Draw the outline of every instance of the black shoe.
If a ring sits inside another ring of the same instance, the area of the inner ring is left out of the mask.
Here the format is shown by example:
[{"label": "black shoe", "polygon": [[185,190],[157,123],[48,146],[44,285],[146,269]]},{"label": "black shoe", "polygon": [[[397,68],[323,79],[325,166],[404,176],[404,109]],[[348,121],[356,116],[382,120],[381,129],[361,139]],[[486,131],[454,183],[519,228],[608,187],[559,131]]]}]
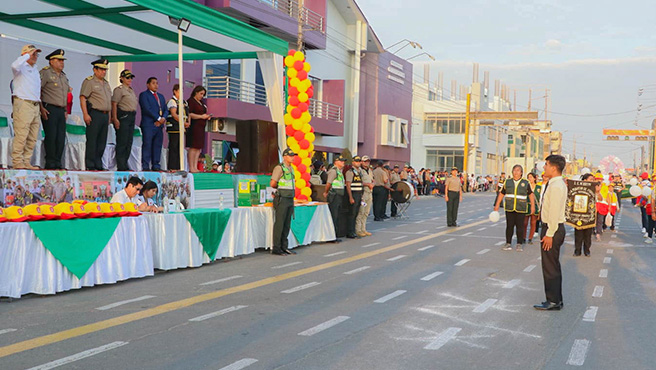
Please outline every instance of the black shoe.
[{"label": "black shoe", "polygon": [[385,215],[381,218],[385,219],[389,219],[390,217],[386,215]]},{"label": "black shoe", "polygon": [[561,310],[564,306],[562,302],[558,303],[556,303],[545,301],[538,305],[534,305],[533,307],[538,310]]},{"label": "black shoe", "polygon": [[339,243],[343,241],[339,238],[338,238],[332,241],[329,242],[331,243]]},{"label": "black shoe", "polygon": [[374,218],[374,221],[384,221],[384,219],[380,218]]},{"label": "black shoe", "polygon": [[590,257],[590,253],[585,253],[586,258],[587,257]]},{"label": "black shoe", "polygon": [[360,238],[356,235],[354,234],[350,234],[346,236],[347,238],[351,239],[355,239]]},{"label": "black shoe", "polygon": [[286,254],[291,255],[296,255],[297,253],[295,251],[287,249],[285,249],[282,251]]},{"label": "black shoe", "polygon": [[271,254],[281,256],[287,256],[287,255],[284,251],[280,250],[273,250],[272,249]]},{"label": "black shoe", "polygon": [[581,256],[581,253],[580,252],[576,252],[572,255],[575,257],[577,257]]}]

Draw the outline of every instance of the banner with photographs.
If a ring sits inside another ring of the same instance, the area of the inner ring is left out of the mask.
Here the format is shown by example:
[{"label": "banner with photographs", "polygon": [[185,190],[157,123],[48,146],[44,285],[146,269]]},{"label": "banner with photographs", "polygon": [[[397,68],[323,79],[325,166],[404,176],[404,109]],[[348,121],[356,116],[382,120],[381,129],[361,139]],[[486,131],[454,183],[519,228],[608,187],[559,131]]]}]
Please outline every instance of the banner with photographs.
[{"label": "banner with photographs", "polygon": [[565,213],[566,223],[578,230],[592,228],[596,226],[596,193],[595,189],[596,183],[594,182],[571,180],[567,180],[568,194]]}]

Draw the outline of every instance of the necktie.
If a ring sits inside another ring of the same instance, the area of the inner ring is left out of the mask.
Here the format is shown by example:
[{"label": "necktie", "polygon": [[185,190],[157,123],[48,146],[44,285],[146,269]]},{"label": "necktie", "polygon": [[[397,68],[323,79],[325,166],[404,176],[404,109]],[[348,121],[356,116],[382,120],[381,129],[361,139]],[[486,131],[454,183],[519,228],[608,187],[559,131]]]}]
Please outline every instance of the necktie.
[{"label": "necktie", "polygon": [[153,95],[158,104],[159,108],[159,115],[161,118],[162,114],[161,104],[160,102],[156,92],[153,92]]}]

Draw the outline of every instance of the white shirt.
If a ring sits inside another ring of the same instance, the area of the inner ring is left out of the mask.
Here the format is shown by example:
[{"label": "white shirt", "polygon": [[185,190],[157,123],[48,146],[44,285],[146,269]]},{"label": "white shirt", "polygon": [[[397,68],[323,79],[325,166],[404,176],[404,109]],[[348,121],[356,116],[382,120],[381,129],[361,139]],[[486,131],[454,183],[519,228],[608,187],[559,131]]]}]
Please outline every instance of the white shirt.
[{"label": "white shirt", "polygon": [[11,67],[13,74],[13,95],[23,100],[40,101],[40,97],[41,83],[40,74],[36,65],[32,66],[26,61],[30,58],[30,54],[24,54],[16,59],[11,65]]},{"label": "white shirt", "polygon": [[560,224],[565,222],[565,210],[567,199],[567,187],[561,175],[548,180],[546,191],[543,192],[541,204],[541,221],[548,226],[546,236],[553,237]]},{"label": "white shirt", "polygon": [[119,203],[124,204],[129,202],[133,203],[138,207],[142,202],[139,201],[138,196],[136,196],[132,198],[130,198],[124,188],[122,190],[114,194],[111,200],[111,203]]}]

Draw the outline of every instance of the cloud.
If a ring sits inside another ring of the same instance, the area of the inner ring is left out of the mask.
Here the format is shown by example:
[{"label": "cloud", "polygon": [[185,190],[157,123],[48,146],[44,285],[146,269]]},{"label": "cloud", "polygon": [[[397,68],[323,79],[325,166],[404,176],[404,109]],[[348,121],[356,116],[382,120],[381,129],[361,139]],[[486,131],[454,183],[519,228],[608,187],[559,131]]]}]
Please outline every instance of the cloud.
[{"label": "cloud", "polygon": [[554,39],[550,39],[546,41],[544,45],[547,49],[555,50],[559,50],[561,49],[563,45],[561,41]]}]

